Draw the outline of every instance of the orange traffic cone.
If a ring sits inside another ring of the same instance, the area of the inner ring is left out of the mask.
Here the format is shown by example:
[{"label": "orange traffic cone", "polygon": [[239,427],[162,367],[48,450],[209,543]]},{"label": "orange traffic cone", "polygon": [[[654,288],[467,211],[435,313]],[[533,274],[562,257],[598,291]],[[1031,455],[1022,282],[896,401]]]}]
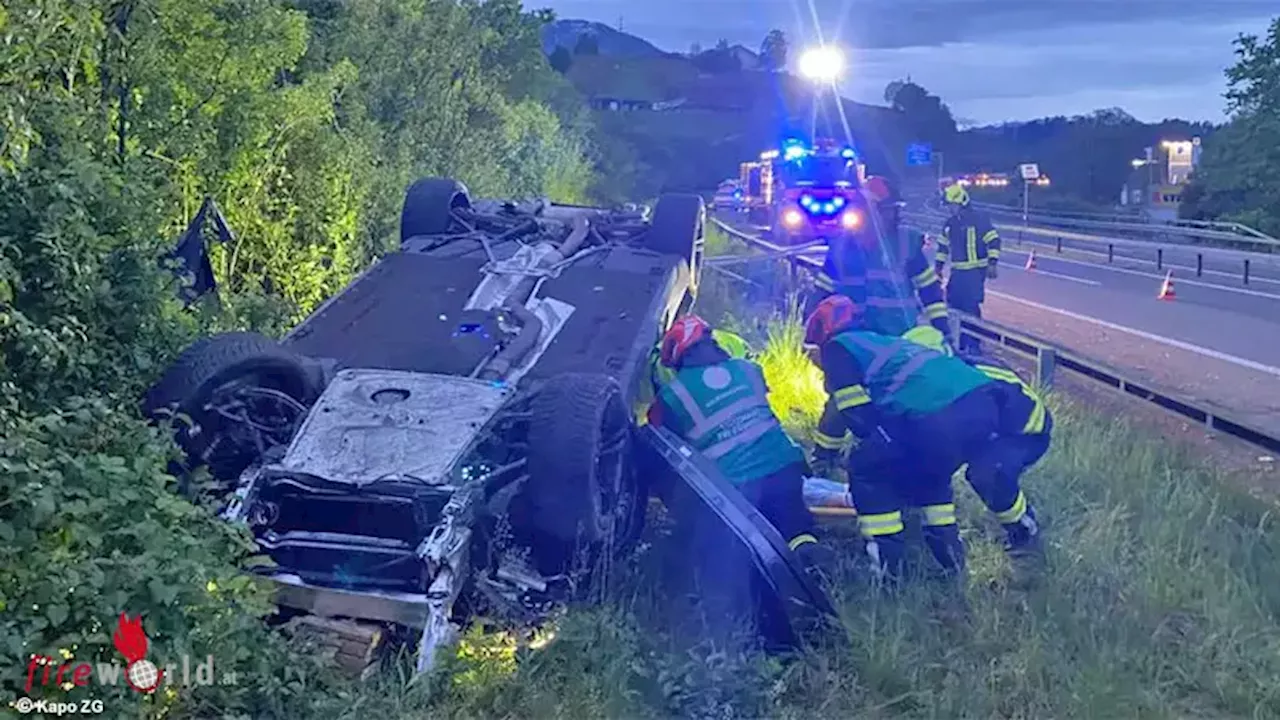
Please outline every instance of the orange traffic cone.
[{"label": "orange traffic cone", "polygon": [[1172,271],[1168,270],[1166,276],[1163,281],[1156,299],[1169,301],[1175,299],[1176,297],[1172,279]]},{"label": "orange traffic cone", "polygon": [[1025,265],[1023,270],[1030,271],[1034,271],[1036,268],[1035,253],[1032,249],[1029,254]]}]

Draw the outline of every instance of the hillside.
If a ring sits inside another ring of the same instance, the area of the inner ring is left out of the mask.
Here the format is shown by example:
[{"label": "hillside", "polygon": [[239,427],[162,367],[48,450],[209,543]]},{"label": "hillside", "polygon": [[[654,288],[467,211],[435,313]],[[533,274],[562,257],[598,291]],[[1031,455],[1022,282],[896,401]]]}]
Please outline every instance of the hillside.
[{"label": "hillside", "polygon": [[[791,75],[722,65],[723,51],[710,51],[694,58],[678,55],[636,56],[624,57],[604,52],[603,42],[600,55],[576,55],[564,74],[586,98],[595,101],[597,121],[607,136],[624,143],[651,176],[639,192],[704,190],[737,173],[739,162],[750,159],[791,133],[809,134],[814,97],[811,85]],[[901,131],[901,117],[895,110],[843,100],[841,104],[853,142],[863,154],[872,172],[900,175],[909,139]],[[847,135],[835,103],[824,97],[819,115],[819,133],[838,137]],[[612,102],[676,105],[667,109],[610,110],[607,103]],[[707,56],[714,56],[721,52],[720,64],[708,68]]]},{"label": "hillside", "polygon": [[543,26],[542,31],[542,43],[544,52],[549,55],[559,46],[572,51],[580,38],[585,35],[595,36],[601,54],[617,57],[652,57],[666,54],[644,39],[617,30],[603,23],[580,20],[567,19],[554,21]]}]

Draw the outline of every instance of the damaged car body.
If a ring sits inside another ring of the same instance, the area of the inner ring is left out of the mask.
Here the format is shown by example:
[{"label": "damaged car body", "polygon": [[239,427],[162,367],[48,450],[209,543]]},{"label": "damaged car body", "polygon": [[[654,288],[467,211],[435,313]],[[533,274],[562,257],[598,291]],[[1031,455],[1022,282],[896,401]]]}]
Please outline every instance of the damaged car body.
[{"label": "damaged car body", "polygon": [[[698,196],[663,195],[649,214],[635,207],[615,209],[471,199],[462,183],[440,177],[415,182],[404,199],[400,249],[382,258],[278,342],[249,332],[205,337],[186,350],[147,394],[143,408],[154,418],[181,416],[175,432],[191,466],[204,465],[223,493],[225,519],[246,524],[273,567],[255,570],[272,583],[281,608],[359,629],[384,628],[417,643],[418,670],[429,668],[438,648],[450,645],[469,618],[484,615],[533,626],[564,602],[587,597],[596,568],[627,549],[641,531],[649,494],[658,483],[696,483],[695,499],[732,491],[723,479],[679,468],[668,440],[635,428],[634,404],[646,379],[648,353],[668,325],[694,302],[701,268],[705,210]],[[773,529],[734,504],[727,521],[748,546]],[[803,599],[792,602],[829,613],[819,589],[767,582]],[[756,563],[763,575],[801,573],[785,553]],[[356,665],[373,656],[356,652]]]}]

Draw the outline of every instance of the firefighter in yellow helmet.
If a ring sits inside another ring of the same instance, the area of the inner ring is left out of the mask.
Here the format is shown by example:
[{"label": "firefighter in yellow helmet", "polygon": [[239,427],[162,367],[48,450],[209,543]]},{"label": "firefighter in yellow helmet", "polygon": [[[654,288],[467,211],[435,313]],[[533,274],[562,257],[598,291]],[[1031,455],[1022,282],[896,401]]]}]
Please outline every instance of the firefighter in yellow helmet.
[{"label": "firefighter in yellow helmet", "polygon": [[[944,188],[943,199],[952,212],[943,225],[935,261],[937,271],[940,275],[945,265],[950,265],[950,274],[946,287],[946,299],[949,307],[981,318],[981,305],[985,298],[985,282],[987,278],[996,278],[1001,249],[1001,239],[986,213],[973,207],[968,193],[961,184],[956,183]],[[981,345],[974,338],[962,337],[959,341],[961,351],[978,352]]]}]

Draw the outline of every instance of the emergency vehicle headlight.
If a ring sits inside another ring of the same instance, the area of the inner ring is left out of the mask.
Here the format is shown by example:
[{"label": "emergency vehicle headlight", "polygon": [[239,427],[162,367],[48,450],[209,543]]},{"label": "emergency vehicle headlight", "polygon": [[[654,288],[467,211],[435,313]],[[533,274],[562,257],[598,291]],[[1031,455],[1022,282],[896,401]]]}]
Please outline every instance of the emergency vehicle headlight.
[{"label": "emergency vehicle headlight", "polygon": [[783,225],[788,228],[794,228],[798,227],[802,224],[804,219],[802,214],[799,211],[791,209],[784,212],[782,218]]},{"label": "emergency vehicle headlight", "polygon": [[841,217],[841,224],[844,229],[855,229],[860,227],[862,220],[861,215],[855,210],[848,210]]}]

